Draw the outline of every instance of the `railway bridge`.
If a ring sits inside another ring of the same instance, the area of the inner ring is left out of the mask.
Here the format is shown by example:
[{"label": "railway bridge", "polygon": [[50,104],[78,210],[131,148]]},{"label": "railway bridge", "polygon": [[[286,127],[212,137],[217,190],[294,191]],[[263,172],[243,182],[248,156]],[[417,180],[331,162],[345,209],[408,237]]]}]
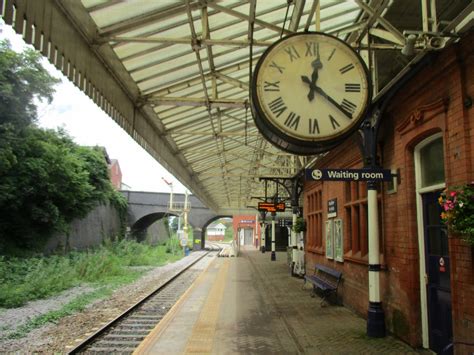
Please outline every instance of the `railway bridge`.
[{"label": "railway bridge", "polygon": [[[169,205],[170,197],[170,193],[128,191],[121,191],[126,198],[128,203],[128,222],[132,231],[139,232],[145,230],[155,222],[167,216],[178,216],[179,211],[170,211]],[[188,222],[192,225],[195,232],[194,241],[194,249],[201,249],[204,245],[206,228],[212,222],[222,217],[232,217],[228,215],[217,214],[208,208],[194,195],[189,195],[188,199],[191,209],[188,215]],[[174,200],[174,204],[180,204],[184,205],[185,194],[173,194]]]}]

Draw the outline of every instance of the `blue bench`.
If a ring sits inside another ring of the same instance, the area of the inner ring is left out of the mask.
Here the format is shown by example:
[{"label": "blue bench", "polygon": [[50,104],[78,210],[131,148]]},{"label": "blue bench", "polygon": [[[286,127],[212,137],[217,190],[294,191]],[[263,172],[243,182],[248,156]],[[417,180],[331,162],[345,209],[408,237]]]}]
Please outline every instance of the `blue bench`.
[{"label": "blue bench", "polygon": [[328,296],[333,293],[337,294],[337,289],[339,284],[342,277],[342,273],[336,270],[321,264],[316,264],[315,266],[314,275],[305,275],[303,288],[307,282],[312,283],[313,287],[311,294],[311,297],[314,297],[318,288],[322,294],[321,306]]}]

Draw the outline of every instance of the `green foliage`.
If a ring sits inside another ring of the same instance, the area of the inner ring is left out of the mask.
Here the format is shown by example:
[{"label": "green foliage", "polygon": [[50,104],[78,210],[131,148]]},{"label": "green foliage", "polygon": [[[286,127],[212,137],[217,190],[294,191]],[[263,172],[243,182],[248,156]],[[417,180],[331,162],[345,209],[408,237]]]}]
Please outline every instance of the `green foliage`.
[{"label": "green foliage", "polygon": [[181,253],[182,249],[181,245],[180,247],[180,242],[176,234],[173,234],[167,241],[165,245],[166,248],[166,252],[171,254],[173,255],[177,255]]},{"label": "green foliage", "polygon": [[0,172],[0,235],[6,236],[0,243],[3,243],[3,249],[10,247],[31,249],[40,246],[55,232],[67,232],[69,223],[74,219],[83,217],[100,202],[110,201],[118,208],[124,221],[126,216],[126,200],[112,188],[108,175],[107,166],[102,151],[97,148],[79,147],[62,131],[57,132],[29,126],[15,133],[11,127],[4,126],[0,133],[2,138],[0,146],[0,162],[3,168]]},{"label": "green foliage", "polygon": [[170,229],[175,233],[177,233],[179,220],[179,217],[175,216],[171,216],[170,218],[169,216],[170,224]]},{"label": "green foliage", "polygon": [[72,252],[64,256],[59,256],[23,258],[13,258],[0,257],[0,307],[11,308],[20,306],[28,301],[47,297],[85,282],[103,285],[117,285],[135,280],[138,276],[137,271],[129,268],[131,266],[159,266],[171,261],[178,260],[182,255],[178,243],[177,248],[165,246],[151,246],[127,240],[123,240],[115,243],[110,243],[93,251],[79,252]]},{"label": "green foliage", "polygon": [[306,230],[306,223],[303,217],[298,217],[294,226],[293,225],[293,229],[296,233],[305,232]]},{"label": "green foliage", "polygon": [[233,226],[232,224],[228,225],[225,231],[224,240],[225,241],[232,241],[234,239],[234,235]]},{"label": "green foliage", "polygon": [[18,128],[24,127],[35,121],[37,113],[36,107],[34,103],[35,98],[40,100],[47,99],[50,103],[54,92],[53,85],[60,81],[52,76],[40,65],[41,54],[35,50],[27,49],[21,53],[17,53],[11,49],[9,41],[0,41],[0,125],[9,123]]},{"label": "green foliage", "polygon": [[27,250],[39,247],[55,232],[67,232],[69,224],[73,219],[83,217],[100,202],[110,201],[119,210],[124,230],[126,215],[126,201],[118,192],[114,191],[110,183],[106,164],[102,150],[97,148],[78,147],[64,132],[40,129],[32,124],[36,119],[35,99],[51,101],[54,90],[53,85],[59,81],[48,74],[40,64],[41,54],[29,48],[21,53],[14,52],[7,41],[0,41],[0,236],[0,253],[15,250]]}]

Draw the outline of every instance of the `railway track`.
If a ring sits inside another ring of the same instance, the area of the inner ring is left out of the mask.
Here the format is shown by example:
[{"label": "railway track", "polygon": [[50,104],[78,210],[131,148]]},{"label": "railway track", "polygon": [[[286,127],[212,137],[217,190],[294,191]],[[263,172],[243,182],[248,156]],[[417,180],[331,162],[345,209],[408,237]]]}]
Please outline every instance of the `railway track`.
[{"label": "railway track", "polygon": [[165,283],[150,294],[141,300],[72,349],[68,354],[131,354],[156,325],[165,315],[198,276],[202,272],[202,268],[192,267],[197,266],[201,263],[204,265],[206,261],[205,256],[216,256],[219,250],[210,250],[191,262],[182,269]]}]

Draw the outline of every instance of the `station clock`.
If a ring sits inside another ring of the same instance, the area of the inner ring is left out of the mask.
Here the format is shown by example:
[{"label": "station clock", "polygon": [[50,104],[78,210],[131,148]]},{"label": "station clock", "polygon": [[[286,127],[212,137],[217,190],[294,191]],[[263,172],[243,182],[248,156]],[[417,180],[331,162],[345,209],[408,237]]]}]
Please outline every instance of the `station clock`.
[{"label": "station clock", "polygon": [[317,154],[332,149],[356,130],[364,118],[372,98],[371,82],[366,65],[360,56],[348,44],[334,36],[317,32],[307,32],[289,35],[272,44],[259,59],[252,79],[251,88],[252,113],[258,129],[266,139],[281,149],[299,155]]}]

